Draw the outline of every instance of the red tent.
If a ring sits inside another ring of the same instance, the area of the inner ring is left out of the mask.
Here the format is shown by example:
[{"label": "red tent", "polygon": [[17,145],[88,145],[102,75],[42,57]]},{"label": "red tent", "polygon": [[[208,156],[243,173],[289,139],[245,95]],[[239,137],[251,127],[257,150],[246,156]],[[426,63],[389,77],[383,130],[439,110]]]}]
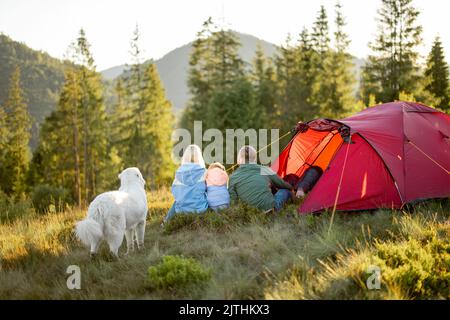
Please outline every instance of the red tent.
[{"label": "red tent", "polygon": [[404,204],[423,199],[450,197],[450,116],[422,104],[398,101],[372,107],[342,120],[318,119],[305,123],[298,123],[296,133],[272,167],[281,177],[291,173],[301,176],[307,168],[314,165],[322,168],[324,173],[298,210],[302,213],[311,213],[334,207],[338,210],[361,210],[379,208],[401,208]]}]

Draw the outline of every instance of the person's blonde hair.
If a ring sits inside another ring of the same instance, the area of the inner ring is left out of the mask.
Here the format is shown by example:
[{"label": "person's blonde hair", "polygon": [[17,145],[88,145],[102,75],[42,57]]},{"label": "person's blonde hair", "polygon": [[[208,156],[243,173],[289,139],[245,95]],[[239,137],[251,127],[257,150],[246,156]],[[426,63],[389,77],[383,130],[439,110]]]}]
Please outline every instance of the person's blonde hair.
[{"label": "person's blonde hair", "polygon": [[205,163],[202,154],[201,150],[197,145],[191,144],[193,145],[188,145],[185,150],[182,157],[181,164],[194,163],[199,164],[201,167],[206,168]]},{"label": "person's blonde hair", "polygon": [[257,157],[257,153],[255,149],[251,146],[247,145],[248,146],[244,146],[239,150],[237,158],[237,163],[239,164],[252,163],[256,163]]},{"label": "person's blonde hair", "polygon": [[224,165],[219,162],[215,162],[210,164],[208,169],[218,168],[224,171],[226,171],[225,167],[224,166]]}]

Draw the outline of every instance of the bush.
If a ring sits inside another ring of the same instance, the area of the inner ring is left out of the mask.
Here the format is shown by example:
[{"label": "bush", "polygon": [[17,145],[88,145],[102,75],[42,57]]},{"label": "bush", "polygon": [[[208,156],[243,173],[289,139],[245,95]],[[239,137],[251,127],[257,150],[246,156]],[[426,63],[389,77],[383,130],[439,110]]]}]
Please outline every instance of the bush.
[{"label": "bush", "polygon": [[211,270],[205,268],[198,262],[192,258],[184,258],[180,256],[175,256],[167,255],[169,256],[164,256],[162,262],[161,262],[155,266],[149,267],[148,272],[148,279],[151,287],[158,289],[182,289],[191,285],[204,283],[211,278]]},{"label": "bush", "polygon": [[71,203],[69,193],[66,189],[59,187],[52,186],[44,184],[42,185],[38,185],[34,187],[31,193],[31,197],[32,201],[34,207],[38,213],[55,212],[62,212],[66,208],[67,204]]},{"label": "bush", "polygon": [[382,271],[382,278],[390,288],[399,288],[408,298],[439,298],[450,299],[450,244],[445,240],[435,238],[426,243],[421,243],[415,239],[411,239],[400,244],[388,243],[377,244],[377,254],[375,257],[375,264],[380,266]]},{"label": "bush", "polygon": [[13,221],[18,218],[27,216],[33,214],[34,212],[31,202],[27,199],[20,199],[16,200],[13,198],[8,196],[0,190],[0,223],[8,223]]}]

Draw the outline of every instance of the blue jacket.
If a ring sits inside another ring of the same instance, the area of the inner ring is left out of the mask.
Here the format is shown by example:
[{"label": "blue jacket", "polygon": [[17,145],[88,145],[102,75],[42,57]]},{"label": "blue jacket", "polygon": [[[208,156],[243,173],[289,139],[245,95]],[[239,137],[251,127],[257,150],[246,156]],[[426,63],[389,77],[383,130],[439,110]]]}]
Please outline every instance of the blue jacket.
[{"label": "blue jacket", "polygon": [[176,213],[202,213],[206,211],[208,207],[208,203],[206,197],[206,190],[205,175],[206,169],[197,164],[192,164],[190,163],[182,165],[177,169],[172,187],[172,193],[175,199],[175,209]]},{"label": "blue jacket", "polygon": [[217,186],[211,185],[212,186],[207,186],[207,197],[208,203],[211,208],[223,205],[229,205],[230,203],[230,196],[226,185],[221,186]]}]

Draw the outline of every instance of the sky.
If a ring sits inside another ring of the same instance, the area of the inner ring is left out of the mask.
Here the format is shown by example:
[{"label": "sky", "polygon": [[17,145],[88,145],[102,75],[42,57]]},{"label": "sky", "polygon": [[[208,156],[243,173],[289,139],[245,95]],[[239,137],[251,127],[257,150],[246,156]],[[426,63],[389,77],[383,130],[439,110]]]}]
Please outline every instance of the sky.
[{"label": "sky", "polygon": [[[289,32],[295,39],[304,26],[310,28],[322,3],[326,7],[331,23],[334,19],[334,10],[335,0],[38,0],[0,0],[0,32],[35,49],[45,51],[56,58],[63,58],[71,42],[76,39],[79,29],[84,28],[92,49],[98,70],[102,70],[118,65],[126,63],[130,60],[130,41],[134,28],[138,23],[141,34],[141,46],[144,58],[158,59],[172,50],[194,40],[203,22],[210,16],[216,21],[234,30],[252,35],[278,45],[283,44]],[[347,31],[352,41],[349,48],[350,53],[364,59],[369,53],[368,42],[374,39],[376,32],[376,12],[382,0],[341,0],[347,23]],[[422,11],[419,20],[424,29],[423,35],[424,43],[419,52],[424,56],[428,53],[435,36],[439,35],[443,43],[447,61],[450,61],[450,31],[449,24],[450,0],[414,0],[414,5]]]}]

